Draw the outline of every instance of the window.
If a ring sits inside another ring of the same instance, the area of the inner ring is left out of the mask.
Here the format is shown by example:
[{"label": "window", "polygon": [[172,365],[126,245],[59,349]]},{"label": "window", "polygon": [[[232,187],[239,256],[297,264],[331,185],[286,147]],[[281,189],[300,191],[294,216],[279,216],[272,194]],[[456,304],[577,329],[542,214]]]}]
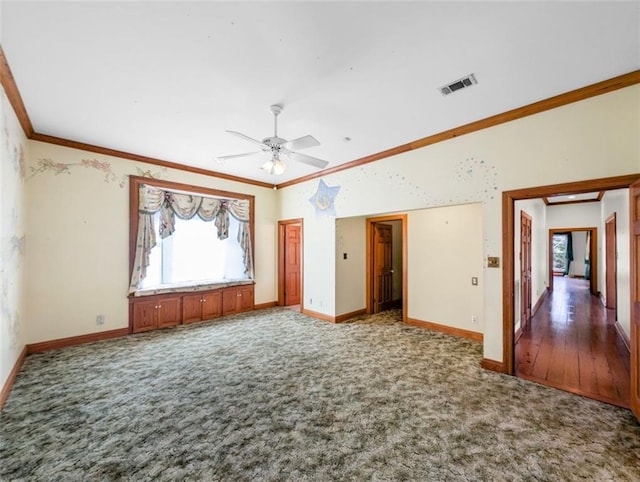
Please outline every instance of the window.
[{"label": "window", "polygon": [[213,222],[206,222],[196,216],[189,220],[175,219],[175,232],[170,236],[162,239],[159,232],[160,222],[160,212],[154,214],[154,224],[157,243],[150,253],[150,263],[145,277],[140,284],[141,289],[149,289],[166,285],[183,285],[206,284],[232,280],[249,279],[248,275],[244,272],[243,251],[234,234],[238,232],[240,222],[231,216],[229,222],[229,237],[220,241],[217,236],[217,229]]},{"label": "window", "polygon": [[233,281],[249,280],[253,278],[253,196],[244,195],[132,176],[130,183],[130,262],[131,274],[130,293],[167,288],[189,288]]},{"label": "window", "polygon": [[567,256],[568,234],[553,234],[553,272],[565,272],[567,267]]}]

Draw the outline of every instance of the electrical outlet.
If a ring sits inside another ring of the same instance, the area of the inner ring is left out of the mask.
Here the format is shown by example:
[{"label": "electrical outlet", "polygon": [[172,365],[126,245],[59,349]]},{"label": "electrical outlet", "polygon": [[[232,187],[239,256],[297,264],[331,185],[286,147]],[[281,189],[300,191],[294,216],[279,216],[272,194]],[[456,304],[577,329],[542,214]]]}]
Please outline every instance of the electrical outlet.
[{"label": "electrical outlet", "polygon": [[101,314],[100,314],[96,316],[96,324],[99,325],[103,325],[105,322],[105,315]]},{"label": "electrical outlet", "polygon": [[309,300],[309,304],[312,305],[313,303],[313,301],[311,297]]},{"label": "electrical outlet", "polygon": [[471,283],[473,286],[477,286],[478,284],[478,277],[472,277],[471,279]]},{"label": "electrical outlet", "polygon": [[477,317],[476,315],[472,315],[471,319],[471,323],[473,324],[477,324],[478,320],[477,321]]}]

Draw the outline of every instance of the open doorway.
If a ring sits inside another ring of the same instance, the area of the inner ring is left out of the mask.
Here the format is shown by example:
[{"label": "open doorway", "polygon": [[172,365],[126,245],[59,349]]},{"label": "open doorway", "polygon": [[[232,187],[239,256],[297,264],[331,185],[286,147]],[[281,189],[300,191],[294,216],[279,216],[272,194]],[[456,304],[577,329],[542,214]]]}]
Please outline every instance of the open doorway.
[{"label": "open doorway", "polygon": [[[503,325],[504,329],[503,352],[504,369],[506,373],[515,374],[518,358],[515,352],[515,334],[516,306],[514,302],[515,282],[514,270],[518,258],[515,252],[514,240],[517,224],[515,202],[519,200],[529,200],[561,194],[576,194],[600,191],[620,190],[627,193],[613,193],[610,197],[620,195],[625,201],[626,206],[623,211],[630,209],[627,189],[640,178],[640,174],[611,178],[517,190],[503,193],[503,234],[505,240],[512,240],[503,244],[503,293]],[[588,280],[578,277],[563,277],[555,280],[557,285],[553,291],[549,289],[546,297],[538,312],[549,315],[548,325],[559,325],[550,316],[560,308],[567,317],[586,318],[593,312],[604,308],[600,299],[592,293],[597,291],[597,283],[595,279]],[[539,365],[545,376],[560,367],[566,377],[568,372],[571,377],[570,367],[557,363],[561,360],[572,360],[559,347],[568,345],[566,339],[564,345],[551,343],[552,336],[545,338],[541,335],[531,339],[537,351],[531,353],[530,361],[547,359],[546,366]],[[605,315],[602,327],[595,331],[586,332],[583,328],[580,335],[588,340],[592,337],[608,336],[618,328],[607,324]],[[600,362],[601,358],[595,357],[593,371],[586,370],[589,376],[599,370],[604,373],[608,371],[607,363]],[[591,246],[598,243],[595,238],[597,231],[593,228],[582,234],[589,237],[587,244]],[[632,360],[627,370],[627,379],[633,379],[633,374],[637,372],[638,361]],[[572,300],[583,296],[587,302],[581,313]],[[552,260],[552,239],[549,239],[549,275],[553,273]],[[591,258],[591,276],[597,276],[597,261]],[[591,249],[589,254],[597,256],[597,249]],[[632,339],[630,349],[634,353],[634,343]],[[577,390],[568,390],[577,393],[590,396]],[[571,304],[566,311],[562,304]],[[632,287],[625,286],[629,291],[633,294]],[[625,344],[616,342],[619,347]],[[550,276],[550,285],[554,279]],[[605,215],[604,204],[602,214]],[[591,287],[590,280],[595,287]],[[535,325],[535,318],[531,324]]]},{"label": "open doorway", "polygon": [[549,229],[548,249],[549,253],[549,277],[548,281],[549,291],[554,291],[554,279],[560,276],[577,277],[587,280],[591,294],[598,296],[598,231],[596,227],[584,227],[574,228],[553,228]]},{"label": "open doorway", "polygon": [[366,269],[366,313],[373,314],[393,308],[401,308],[403,313],[403,321],[406,317],[406,288],[407,284],[406,275],[406,224],[407,216],[402,214],[370,218],[366,219],[366,240],[367,246]]}]

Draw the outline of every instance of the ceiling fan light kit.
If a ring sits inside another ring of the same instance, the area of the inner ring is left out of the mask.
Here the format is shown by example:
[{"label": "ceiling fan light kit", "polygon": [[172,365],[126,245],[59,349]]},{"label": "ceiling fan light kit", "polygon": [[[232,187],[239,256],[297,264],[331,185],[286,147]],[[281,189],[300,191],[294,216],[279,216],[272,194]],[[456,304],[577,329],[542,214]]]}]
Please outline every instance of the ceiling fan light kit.
[{"label": "ceiling fan light kit", "polygon": [[282,112],[283,106],[278,104],[271,105],[271,111],[274,116],[274,136],[265,138],[261,141],[255,139],[236,131],[226,131],[229,133],[252,143],[260,146],[260,151],[218,157],[217,160],[223,162],[230,159],[255,155],[256,154],[267,153],[271,153],[271,159],[260,166],[263,171],[271,175],[279,175],[283,173],[287,166],[281,158],[283,155],[290,159],[321,169],[323,169],[329,164],[327,161],[303,154],[295,151],[321,145],[313,136],[309,135],[303,136],[290,141],[279,137],[277,133],[277,117]]},{"label": "ceiling fan light kit", "polygon": [[285,170],[287,166],[282,160],[278,158],[274,158],[264,163],[261,167],[262,170],[268,174],[273,175],[278,175],[282,174]]}]

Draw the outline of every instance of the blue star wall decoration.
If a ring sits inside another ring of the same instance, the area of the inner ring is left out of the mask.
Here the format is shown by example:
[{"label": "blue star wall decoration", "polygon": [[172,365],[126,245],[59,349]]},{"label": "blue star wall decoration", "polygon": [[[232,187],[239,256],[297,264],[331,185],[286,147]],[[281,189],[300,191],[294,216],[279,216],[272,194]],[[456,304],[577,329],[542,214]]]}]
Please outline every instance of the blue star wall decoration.
[{"label": "blue star wall decoration", "polygon": [[340,188],[339,186],[328,187],[323,180],[320,179],[317,191],[308,201],[314,206],[317,216],[329,216],[334,217],[336,216],[334,202]]}]

